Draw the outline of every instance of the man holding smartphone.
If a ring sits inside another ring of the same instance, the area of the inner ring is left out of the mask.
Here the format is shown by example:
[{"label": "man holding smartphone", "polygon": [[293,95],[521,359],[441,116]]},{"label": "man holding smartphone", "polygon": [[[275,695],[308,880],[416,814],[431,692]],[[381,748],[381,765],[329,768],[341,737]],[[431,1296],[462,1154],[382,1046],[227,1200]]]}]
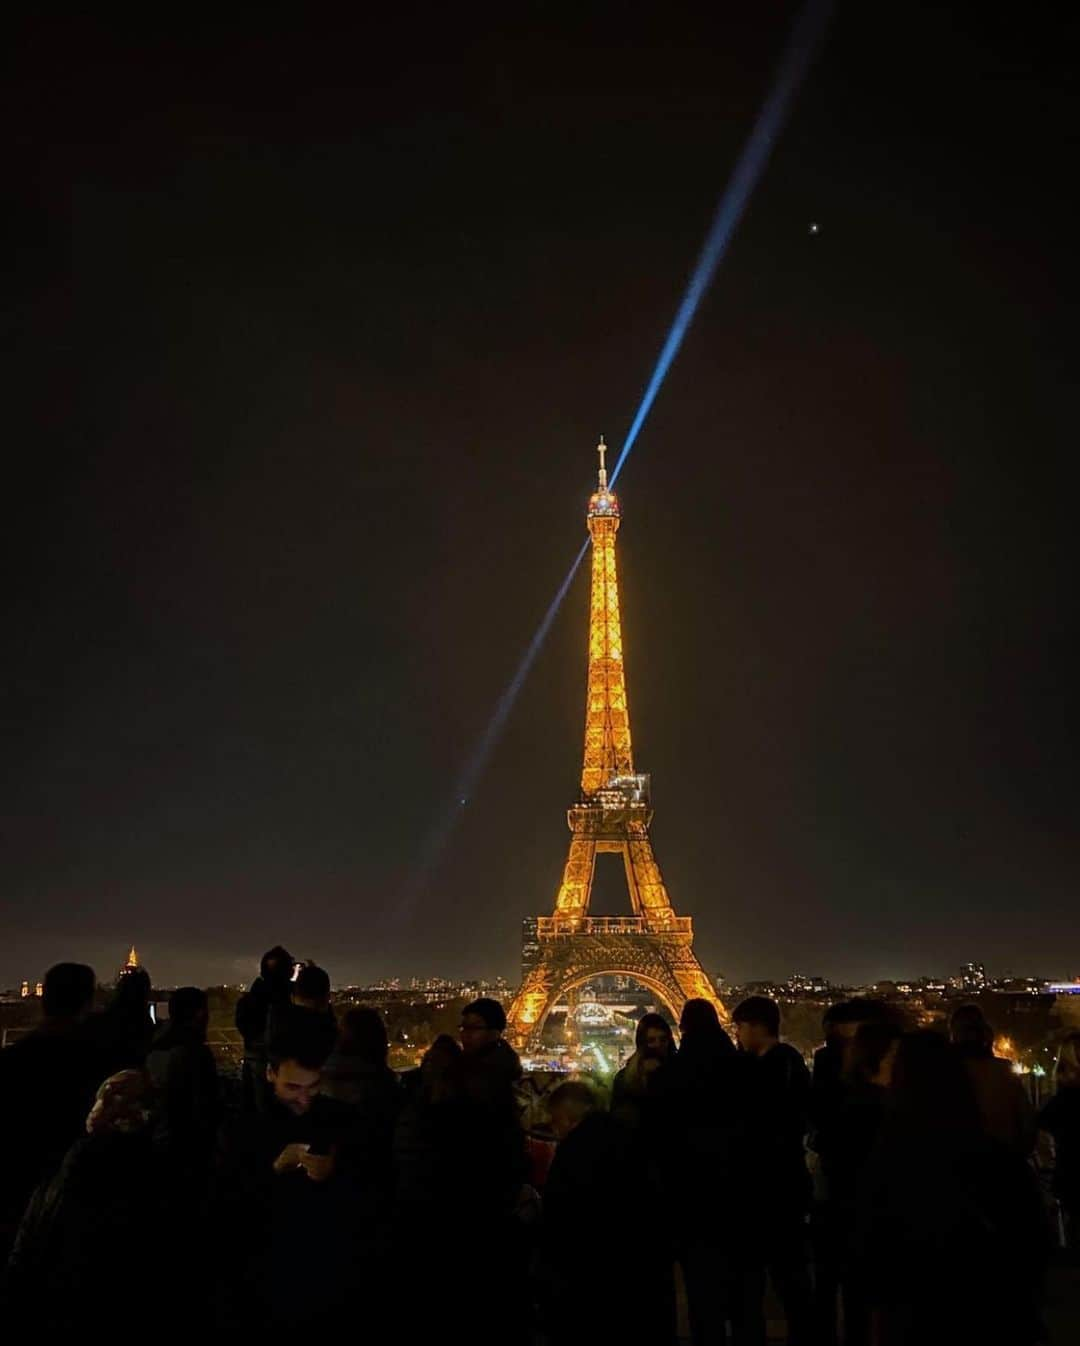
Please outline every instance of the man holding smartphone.
[{"label": "man holding smartphone", "polygon": [[[226,1326],[244,1329],[312,1325],[312,1304],[307,1297],[282,1296],[283,1285],[318,1285],[320,1302],[314,1316],[332,1325],[346,1291],[356,1278],[355,1213],[362,1201],[363,1177],[355,1168],[354,1117],[348,1106],[319,1093],[325,1048],[322,1038],[293,1031],[270,1040],[266,1070],[267,1100],[263,1111],[241,1115],[222,1135],[218,1160],[218,1227],[235,1240],[231,1249],[222,1251],[227,1270],[222,1303]],[[295,1325],[288,1320],[293,1307],[298,1315]]]}]

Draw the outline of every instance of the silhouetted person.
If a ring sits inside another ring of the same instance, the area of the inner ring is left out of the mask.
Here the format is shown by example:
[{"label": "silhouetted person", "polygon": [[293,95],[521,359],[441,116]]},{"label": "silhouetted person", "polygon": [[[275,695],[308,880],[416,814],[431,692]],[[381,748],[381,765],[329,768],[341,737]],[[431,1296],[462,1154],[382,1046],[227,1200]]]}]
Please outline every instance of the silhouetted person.
[{"label": "silhouetted person", "polygon": [[985,1134],[970,1079],[962,1060],[938,1033],[922,1031],[903,1036],[894,1064],[888,1105],[879,1137],[860,1184],[856,1244],[873,1313],[876,1346],[930,1346],[937,1343],[970,1342],[985,1346],[1028,1346],[1042,1339],[1036,1297],[1046,1250],[1046,1231],[1035,1175],[1016,1151]]},{"label": "silhouetted person", "polygon": [[268,1042],[280,1029],[279,1019],[290,1003],[291,983],[296,963],[290,953],[280,945],[267,951],[261,959],[259,976],[254,980],[248,992],[241,996],[236,1007],[235,1022],[244,1042],[244,1056],[242,1065],[243,1105],[249,1112],[262,1105],[266,1098],[266,1074]]},{"label": "silhouetted person", "polygon": [[623,1125],[634,1131],[648,1123],[650,1083],[657,1071],[674,1059],[676,1052],[670,1026],[660,1014],[646,1013],[638,1022],[635,1034],[635,1051],[613,1078],[610,1107],[612,1115]]},{"label": "silhouetted person", "polygon": [[5,1259],[30,1196],[39,1183],[53,1174],[70,1145],[80,1136],[99,1081],[99,1056],[85,1034],[85,1021],[93,1002],[95,979],[92,968],[78,963],[60,963],[49,969],[43,980],[42,1024],[0,1053],[0,1264]]},{"label": "silhouetted person", "polygon": [[[167,1185],[162,1183],[152,1141],[152,1097],[147,1078],[142,1071],[122,1071],[103,1082],[84,1122],[84,1135],[70,1147],[57,1173],[36,1190],[19,1230],[7,1271],[5,1327],[17,1341],[26,1333],[48,1342],[85,1336],[88,1323],[104,1324],[114,1320],[119,1308],[129,1321],[152,1321],[161,1309],[161,1296],[154,1284],[161,1261],[169,1265]],[[169,1329],[181,1331],[196,1315],[191,1287],[179,1302],[169,1302]]]},{"label": "silhouetted person", "polygon": [[465,1053],[474,1056],[487,1066],[499,1072],[511,1084],[521,1078],[522,1069],[517,1054],[503,1036],[507,1023],[505,1011],[502,1005],[494,999],[482,997],[465,1006],[462,1012],[460,1030],[462,1047]]},{"label": "silhouetted person", "polygon": [[405,1223],[413,1211],[422,1210],[432,1198],[434,1179],[434,1151],[431,1122],[433,1106],[450,1098],[454,1092],[462,1050],[459,1042],[448,1034],[439,1034],[425,1053],[419,1067],[405,1073],[402,1083],[403,1099],[392,1140],[398,1209],[407,1212]]},{"label": "silhouetted person", "polygon": [[331,1006],[331,986],[329,974],[316,964],[308,962],[300,967],[291,986],[290,1005],[285,1014],[285,1027],[290,1033],[299,1034],[309,1041],[320,1043],[324,1061],[334,1049],[338,1035],[337,1019]]},{"label": "silhouetted person", "polygon": [[899,1026],[882,1020],[860,1023],[847,1051],[842,1096],[819,1157],[827,1177],[830,1192],[829,1213],[844,1321],[843,1346],[870,1346],[870,1311],[860,1263],[854,1249],[858,1191],[883,1121],[893,1065],[901,1036]]},{"label": "silhouetted person", "polygon": [[[395,1292],[411,1309],[400,1325],[404,1341],[427,1344],[445,1331],[449,1305],[461,1316],[473,1341],[518,1342],[528,1327],[524,1260],[526,1239],[516,1215],[527,1177],[525,1138],[518,1118],[511,1080],[498,1061],[494,1063],[483,1053],[465,1051],[445,1069],[437,1068],[427,1084],[402,1112],[394,1140],[397,1193],[395,1216],[395,1260],[405,1279]],[[437,1238],[419,1246],[428,1251],[427,1263],[417,1272],[417,1230],[452,1230],[457,1257],[447,1257],[447,1247]],[[418,1277],[425,1290],[421,1297],[410,1292]]]},{"label": "silhouetted person", "polygon": [[392,1134],[404,1099],[404,1092],[398,1077],[388,1066],[388,1042],[385,1024],[379,1011],[371,1008],[362,1007],[349,1010],[343,1018],[337,1044],[324,1066],[322,1093],[347,1104],[356,1111],[357,1142],[362,1144],[371,1160],[380,1164],[384,1174],[389,1175]]},{"label": "silhouetted person", "polygon": [[558,1143],[545,1188],[540,1263],[541,1298],[549,1339],[553,1346],[592,1346],[609,1341],[634,1346],[663,1346],[674,1341],[674,1304],[663,1259],[655,1255],[651,1263],[639,1261],[637,1276],[627,1281],[625,1245],[617,1238],[590,1238],[587,1274],[583,1274],[581,1237],[601,1224],[609,1230],[654,1229],[663,1222],[659,1206],[636,1161],[633,1137],[600,1107],[595,1093],[584,1082],[568,1081],[554,1090],[549,1100],[552,1127]]},{"label": "silhouetted person", "polygon": [[1034,1112],[1026,1093],[1008,1061],[993,1055],[994,1032],[978,1005],[971,1004],[958,1007],[951,1015],[949,1033],[954,1050],[963,1058],[970,1077],[983,1127],[992,1138],[1012,1147],[1023,1156],[1029,1155],[1033,1148],[1036,1134]]},{"label": "silhouetted person", "polygon": [[824,1044],[813,1053],[812,1086],[810,1109],[813,1132],[828,1124],[833,1110],[843,1098],[846,1054],[860,1024],[868,1022],[891,1022],[893,1017],[885,1004],[880,1001],[858,997],[830,1005],[823,1014],[822,1024]]},{"label": "silhouetted person", "polygon": [[[754,1154],[760,1134],[751,1088],[752,1062],[737,1053],[710,1002],[694,998],[685,1003],[680,1019],[680,1044],[677,1056],[656,1076],[657,1143],[669,1220],[676,1233],[678,1259],[683,1267],[693,1346],[718,1346],[726,1341],[726,1324],[740,1325],[745,1317],[735,1302],[744,1292],[750,1268],[743,1265],[744,1242],[749,1224],[758,1217],[759,1195],[755,1186],[763,1161]],[[753,1258],[751,1268],[759,1266],[760,1258]]]},{"label": "silhouetted person", "polygon": [[157,1092],[158,1108],[155,1140],[169,1160],[176,1175],[183,1182],[203,1187],[208,1177],[217,1133],[222,1117],[217,1071],[213,1055],[206,1043],[209,1015],[207,992],[195,987],[180,987],[169,996],[169,1021],[160,1028],[146,1062],[147,1073]]},{"label": "silhouetted person", "polygon": [[99,1054],[99,1080],[126,1070],[142,1070],[153,1040],[155,1028],[150,1009],[152,987],[149,972],[139,967],[121,973],[109,1002],[103,1010],[90,1016],[85,1029]]},{"label": "silhouetted person", "polygon": [[[754,1096],[754,1108],[761,1130],[753,1156],[761,1161],[761,1214],[755,1233],[761,1236],[762,1270],[767,1269],[783,1305],[790,1346],[802,1346],[812,1340],[812,1285],[809,1267],[808,1217],[812,1190],[805,1160],[805,1139],[809,1126],[810,1074],[799,1052],[779,1040],[780,1016],[778,1003],[764,996],[753,996],[743,1001],[732,1013],[739,1046],[753,1063],[748,1085]],[[763,1298],[764,1278],[741,1302],[747,1315],[744,1331],[747,1342],[764,1340]]]},{"label": "silhouetted person", "polygon": [[430,1100],[434,1082],[446,1075],[462,1052],[459,1042],[449,1034],[444,1033],[438,1035],[424,1053],[420,1065],[402,1073],[401,1082],[405,1101],[411,1102],[424,1096]]},{"label": "silhouetted person", "polygon": [[245,1113],[222,1130],[217,1161],[217,1227],[228,1243],[220,1249],[224,1327],[252,1332],[336,1327],[350,1294],[375,1293],[365,1279],[371,1273],[375,1233],[370,1226],[372,1211],[354,1167],[351,1146],[353,1118],[347,1105],[321,1095],[323,1042],[286,1031],[271,1041],[268,1050],[266,1103],[259,1111]]},{"label": "silhouetted person", "polygon": [[821,1020],[825,1042],[814,1054],[810,1103],[810,1130],[808,1146],[813,1164],[813,1202],[811,1216],[811,1233],[814,1262],[814,1308],[816,1335],[820,1346],[834,1346],[837,1341],[839,1292],[842,1267],[846,1256],[843,1214],[833,1209],[827,1166],[819,1157],[832,1148],[831,1133],[844,1102],[847,1059],[855,1035],[863,1023],[892,1023],[890,1009],[881,1001],[858,997],[829,1005]]},{"label": "silhouetted person", "polygon": [[1038,1125],[1054,1139],[1053,1189],[1064,1214],[1066,1245],[1074,1251],[1080,1248],[1080,1032],[1067,1035],[1060,1048],[1056,1070],[1056,1092],[1039,1114]]}]

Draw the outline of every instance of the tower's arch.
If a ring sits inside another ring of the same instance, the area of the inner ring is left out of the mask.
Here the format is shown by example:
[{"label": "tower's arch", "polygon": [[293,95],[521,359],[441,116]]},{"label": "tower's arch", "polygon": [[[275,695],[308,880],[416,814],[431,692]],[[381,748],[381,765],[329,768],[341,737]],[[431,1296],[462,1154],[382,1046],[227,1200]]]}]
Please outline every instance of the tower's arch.
[{"label": "tower's arch", "polygon": [[676,1005],[669,990],[659,979],[632,968],[614,965],[609,967],[599,967],[571,978],[553,989],[542,1015],[532,1030],[532,1035],[538,1038],[542,1035],[552,1008],[563,997],[592,979],[602,976],[626,976],[652,992],[668,1013],[674,1026],[678,1025],[681,1014],[682,1004]]}]

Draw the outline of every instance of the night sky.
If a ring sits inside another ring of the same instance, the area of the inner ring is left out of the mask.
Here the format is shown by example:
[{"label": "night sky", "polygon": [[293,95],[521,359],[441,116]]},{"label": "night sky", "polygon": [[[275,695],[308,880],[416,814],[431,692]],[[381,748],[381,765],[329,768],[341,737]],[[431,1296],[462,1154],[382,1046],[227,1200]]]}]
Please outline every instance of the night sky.
[{"label": "night sky", "polygon": [[[588,577],[581,572],[494,754],[426,888],[404,906],[419,852],[582,537],[599,432],[621,444],[732,165],[766,92],[796,7],[765,5],[450,8],[336,26],[314,10],[234,21],[145,9],[132,26],[30,19],[9,38],[6,102],[7,333],[0,986],[76,957],[111,975],[132,940],[158,982],[242,980],[275,941],[326,965],[337,982],[392,974],[516,974],[521,917],[550,910],[569,840],[563,813],[578,789]],[[1051,8],[848,5],[842,6],[710,293],[621,478],[623,613],[637,768],[653,773],[654,839],[676,909],[694,915],[701,961],[734,980],[804,971],[843,980],[949,970],[972,957],[999,971],[1062,975],[1080,971],[1074,406],[1066,366],[1075,217],[1064,205],[1076,163],[1075,26],[1054,26]],[[611,874],[603,875],[596,909],[614,910]]]}]

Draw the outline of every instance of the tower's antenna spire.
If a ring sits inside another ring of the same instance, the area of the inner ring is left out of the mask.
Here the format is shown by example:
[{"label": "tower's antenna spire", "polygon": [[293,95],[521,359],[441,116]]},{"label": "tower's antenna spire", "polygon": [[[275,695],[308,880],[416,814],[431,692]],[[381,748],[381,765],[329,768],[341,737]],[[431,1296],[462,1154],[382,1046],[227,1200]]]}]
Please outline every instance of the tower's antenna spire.
[{"label": "tower's antenna spire", "polygon": [[602,490],[607,488],[607,475],[605,463],[606,447],[607,449],[603,435],[601,435],[597,449],[599,456],[599,471],[598,476],[599,486]]}]

